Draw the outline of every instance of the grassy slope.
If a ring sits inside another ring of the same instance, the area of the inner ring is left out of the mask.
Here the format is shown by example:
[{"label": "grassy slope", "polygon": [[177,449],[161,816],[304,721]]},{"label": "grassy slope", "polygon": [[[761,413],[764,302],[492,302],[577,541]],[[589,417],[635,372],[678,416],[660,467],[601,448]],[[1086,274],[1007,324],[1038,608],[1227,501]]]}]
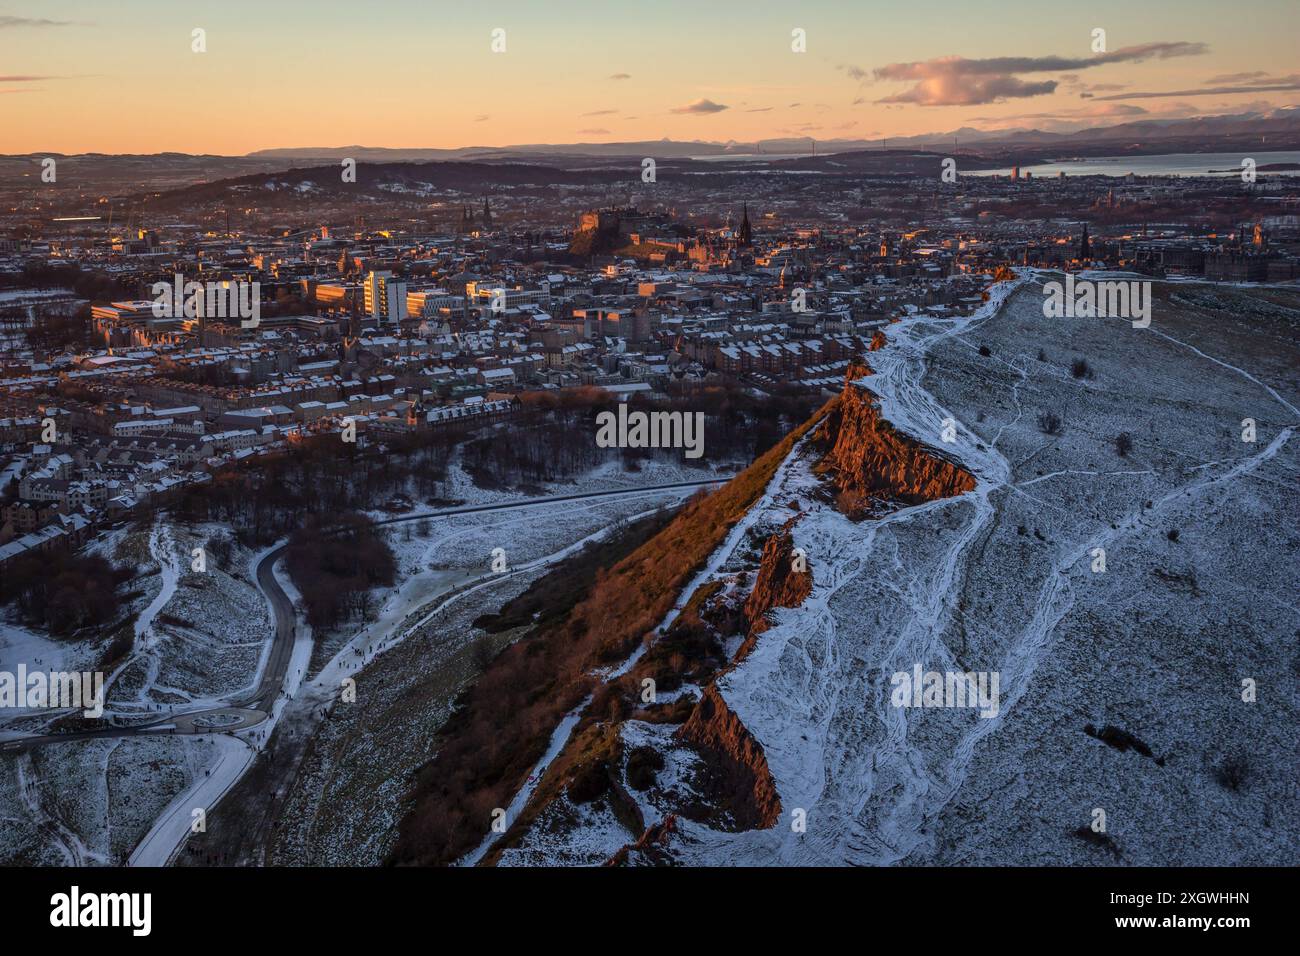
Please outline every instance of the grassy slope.
[{"label": "grassy slope", "polygon": [[470,690],[442,731],[439,752],[418,774],[411,794],[412,808],[403,821],[390,861],[399,864],[448,864],[478,844],[489,827],[493,808],[505,807],[542,754],[559,720],[591,693],[597,681],[590,673],[594,667],[624,659],[669,612],[678,594],[767,487],[780,464],[837,399],[833,399],[797,429],[716,492],[693,498],[661,532],[598,577],[589,592],[566,619],[540,628],[499,655]]}]

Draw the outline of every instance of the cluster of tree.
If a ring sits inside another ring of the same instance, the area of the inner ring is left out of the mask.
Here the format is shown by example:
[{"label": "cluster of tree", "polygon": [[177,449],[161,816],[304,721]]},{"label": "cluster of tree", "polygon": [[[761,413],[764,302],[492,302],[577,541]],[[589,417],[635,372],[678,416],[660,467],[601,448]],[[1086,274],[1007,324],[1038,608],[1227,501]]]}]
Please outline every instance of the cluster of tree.
[{"label": "cluster of tree", "polygon": [[611,451],[595,446],[594,411],[572,418],[568,416],[512,423],[506,432],[498,432],[467,442],[464,448],[463,467],[478,486],[489,488],[528,485],[570,477],[585,471],[609,459]]},{"label": "cluster of tree", "polygon": [[456,436],[435,433],[388,445],[381,451],[376,445],[365,450],[341,441],[338,435],[329,435],[290,446],[282,455],[260,457],[246,467],[215,472],[211,481],[178,490],[172,505],[179,520],[189,523],[218,522],[230,526],[238,542],[249,546],[270,544],[299,528],[304,514],[341,514],[372,507],[394,496],[414,494],[429,502],[439,495]]},{"label": "cluster of tree", "polygon": [[102,302],[135,298],[137,292],[136,288],[105,272],[84,269],[74,264],[51,264],[40,261],[31,261],[24,265],[21,271],[0,275],[0,288],[71,288],[77,296],[95,302]]},{"label": "cluster of tree", "polygon": [[809,416],[820,401],[817,397],[793,392],[761,397],[736,384],[702,386],[670,385],[667,400],[633,399],[629,409],[650,412],[704,413],[704,455],[698,459],[685,459],[680,449],[607,449],[596,446],[597,415],[616,407],[616,400],[602,389],[592,388],[559,393],[536,393],[524,397],[525,412],[509,426],[509,441],[495,433],[465,444],[463,462],[467,472],[482,486],[518,485],[566,479],[620,456],[627,467],[635,468],[637,462],[656,457],[702,468],[717,462],[750,461],[762,455]]},{"label": "cluster of tree", "polygon": [[[295,444],[277,456],[262,456],[249,466],[217,472],[210,482],[178,490],[172,504],[180,520],[193,523],[213,521],[229,525],[242,545],[264,545],[284,537],[299,526],[302,514],[340,514],[369,508],[400,495],[431,503],[444,497],[447,467],[457,445],[464,442],[463,463],[470,475],[484,488],[564,480],[620,454],[630,464],[655,454],[689,463],[678,450],[602,449],[595,445],[597,413],[615,406],[610,394],[598,388],[522,395],[523,412],[509,423],[477,437],[451,431],[433,431],[363,449],[329,435]],[[638,404],[636,408],[705,412],[705,454],[698,464],[757,458],[809,415],[815,398],[793,394],[762,398],[734,385],[671,391],[668,401]]]},{"label": "cluster of tree", "polygon": [[233,536],[228,532],[219,532],[207,540],[204,546],[206,550],[218,567],[229,568],[235,544]]},{"label": "cluster of tree", "polygon": [[101,555],[55,551],[18,557],[6,567],[0,579],[0,604],[14,603],[27,623],[60,635],[88,627],[103,628],[114,622],[120,607],[119,586],[133,575],[132,569],[115,567]]},{"label": "cluster of tree", "polygon": [[91,325],[91,307],[85,303],[68,314],[52,309],[37,309],[35,321],[25,331],[28,346],[37,352],[52,353],[69,349],[81,351],[98,344]]},{"label": "cluster of tree", "polygon": [[315,517],[291,536],[285,555],[286,568],[302,596],[308,622],[316,630],[331,630],[345,620],[366,617],[371,608],[370,589],[391,585],[395,579],[396,563],[393,553],[371,519],[353,512],[335,522],[323,521]]}]

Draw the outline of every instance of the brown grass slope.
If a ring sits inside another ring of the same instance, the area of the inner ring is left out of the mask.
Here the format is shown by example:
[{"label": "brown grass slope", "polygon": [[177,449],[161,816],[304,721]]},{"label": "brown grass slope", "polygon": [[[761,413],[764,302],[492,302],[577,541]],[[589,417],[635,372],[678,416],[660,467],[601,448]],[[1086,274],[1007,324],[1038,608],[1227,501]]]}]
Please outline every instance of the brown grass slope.
[{"label": "brown grass slope", "polygon": [[590,591],[565,619],[538,628],[499,655],[467,693],[441,732],[437,752],[417,775],[410,796],[410,805],[389,861],[400,866],[449,864],[477,845],[490,828],[492,809],[506,806],[542,754],[560,719],[595,689],[591,669],[626,658],[669,611],[680,591],[767,487],[776,470],[798,441],[825,416],[838,399],[832,399],[805,423],[718,490],[692,498],[664,530],[597,578]]}]

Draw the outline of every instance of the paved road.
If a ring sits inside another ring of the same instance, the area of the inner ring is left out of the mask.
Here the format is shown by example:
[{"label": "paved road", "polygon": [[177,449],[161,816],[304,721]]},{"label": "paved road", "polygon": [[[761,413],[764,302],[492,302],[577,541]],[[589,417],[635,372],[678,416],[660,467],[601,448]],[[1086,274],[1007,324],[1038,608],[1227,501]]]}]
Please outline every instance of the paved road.
[{"label": "paved road", "polygon": [[[52,743],[99,738],[112,738],[156,734],[203,734],[238,731],[265,721],[271,712],[276,698],[283,690],[296,636],[296,616],[293,603],[275,578],[273,568],[288,546],[284,543],[265,554],[256,567],[257,583],[272,605],[276,620],[276,632],[261,678],[253,691],[223,707],[175,713],[139,725],[20,737],[0,742],[0,753],[13,752]],[[727,475],[703,480],[535,498],[506,503],[455,507],[377,520],[375,524],[384,525],[456,515],[507,510],[602,497],[645,495],[660,491],[719,484],[733,476]]]}]

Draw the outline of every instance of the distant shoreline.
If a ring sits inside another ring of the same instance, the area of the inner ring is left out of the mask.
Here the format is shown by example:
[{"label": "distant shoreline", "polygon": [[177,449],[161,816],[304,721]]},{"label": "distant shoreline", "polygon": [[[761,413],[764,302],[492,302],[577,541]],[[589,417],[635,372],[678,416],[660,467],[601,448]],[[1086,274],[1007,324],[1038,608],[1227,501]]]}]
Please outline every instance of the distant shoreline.
[{"label": "distant shoreline", "polygon": [[[1278,173],[1285,175],[1300,175],[1300,151],[1293,150],[1249,152],[1244,151],[1229,153],[1195,153],[1179,152],[1143,155],[1103,156],[1073,159],[1019,166],[1020,175],[1032,174],[1034,178],[1054,178],[1063,172],[1067,177],[1090,176],[1122,177],[1126,175],[1196,177],[1219,175],[1237,175],[1241,173],[1243,159],[1250,158],[1256,161],[1255,171]],[[972,170],[965,174],[976,176],[1009,176],[1013,167],[1003,166],[999,168]]]}]

